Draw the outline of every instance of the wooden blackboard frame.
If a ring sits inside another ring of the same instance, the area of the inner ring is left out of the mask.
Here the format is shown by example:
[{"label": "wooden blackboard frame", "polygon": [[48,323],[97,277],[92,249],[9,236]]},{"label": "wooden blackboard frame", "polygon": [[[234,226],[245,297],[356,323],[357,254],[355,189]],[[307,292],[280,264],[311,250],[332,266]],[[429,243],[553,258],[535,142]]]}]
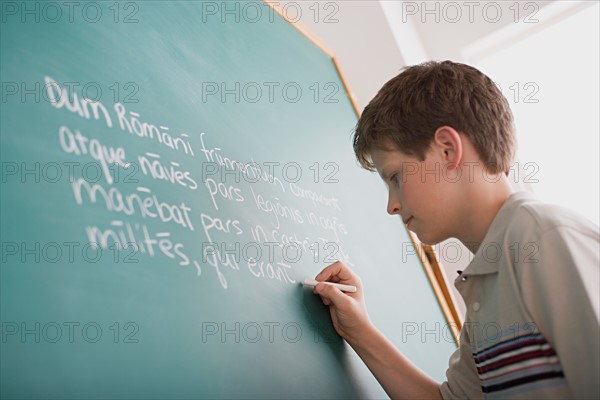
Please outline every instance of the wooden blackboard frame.
[{"label": "wooden blackboard frame", "polygon": [[[436,254],[434,248],[421,242],[414,233],[410,231],[403,225],[407,232],[417,252],[422,266],[433,291],[445,317],[447,323],[452,333],[456,344],[458,345],[458,339],[462,322],[448,286],[448,283],[442,270]],[[262,0],[264,4],[274,10],[279,16],[296,29],[330,58],[339,77],[343,85],[346,94],[350,101],[357,118],[360,118],[361,112],[357,104],[356,99],[351,90],[333,51],[324,42],[298,21],[291,21],[283,10],[283,6],[279,3],[273,3],[268,0]]]}]

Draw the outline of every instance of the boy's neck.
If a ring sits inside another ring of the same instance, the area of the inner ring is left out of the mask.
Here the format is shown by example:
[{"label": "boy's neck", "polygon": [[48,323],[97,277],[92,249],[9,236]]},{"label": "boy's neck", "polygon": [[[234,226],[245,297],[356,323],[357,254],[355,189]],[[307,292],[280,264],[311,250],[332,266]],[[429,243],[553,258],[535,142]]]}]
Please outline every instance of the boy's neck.
[{"label": "boy's neck", "polygon": [[477,184],[471,186],[468,198],[469,200],[465,206],[461,220],[460,233],[456,237],[470,250],[475,254],[481,245],[492,223],[499,211],[513,191],[507,177],[503,174],[497,182],[490,182],[482,181]]}]

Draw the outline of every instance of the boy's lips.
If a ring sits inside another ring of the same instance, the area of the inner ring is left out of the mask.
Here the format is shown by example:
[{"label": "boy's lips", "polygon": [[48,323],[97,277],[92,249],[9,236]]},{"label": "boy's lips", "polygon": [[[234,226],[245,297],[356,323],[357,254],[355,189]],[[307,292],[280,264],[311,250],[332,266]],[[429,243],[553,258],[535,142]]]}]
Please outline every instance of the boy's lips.
[{"label": "boy's lips", "polygon": [[411,215],[410,217],[409,217],[404,220],[403,221],[405,225],[408,225],[413,218]]}]

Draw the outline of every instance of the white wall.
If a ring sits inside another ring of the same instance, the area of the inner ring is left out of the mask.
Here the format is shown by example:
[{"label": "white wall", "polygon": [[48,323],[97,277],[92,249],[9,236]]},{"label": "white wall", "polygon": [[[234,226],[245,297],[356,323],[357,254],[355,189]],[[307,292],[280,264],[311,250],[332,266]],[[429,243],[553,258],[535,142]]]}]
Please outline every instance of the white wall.
[{"label": "white wall", "polygon": [[[370,100],[387,80],[396,75],[405,64],[380,4],[376,1],[292,1],[284,0],[280,2],[293,20],[297,20],[329,46],[334,52],[344,74],[361,110]],[[301,7],[301,17],[296,12],[296,4]]]}]

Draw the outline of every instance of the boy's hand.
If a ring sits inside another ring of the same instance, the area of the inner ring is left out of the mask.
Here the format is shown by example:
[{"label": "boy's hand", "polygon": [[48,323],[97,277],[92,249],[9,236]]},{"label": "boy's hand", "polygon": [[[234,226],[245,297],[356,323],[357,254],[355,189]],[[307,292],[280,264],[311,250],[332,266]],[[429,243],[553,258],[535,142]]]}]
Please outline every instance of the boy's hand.
[{"label": "boy's hand", "polygon": [[333,286],[320,283],[315,286],[314,292],[320,295],[324,303],[329,306],[332,320],[336,330],[358,354],[382,385],[390,398],[421,399],[441,399],[440,385],[407,360],[390,341],[378,330],[373,326],[369,319],[364,301],[362,284],[359,277],[352,272],[348,267],[339,261],[327,266],[314,279],[320,282],[326,281],[356,286],[358,291],[354,293],[349,292],[345,293]]},{"label": "boy's hand", "polygon": [[354,293],[345,293],[330,285],[321,284],[317,284],[313,291],[321,296],[324,304],[329,306],[334,327],[338,334],[352,345],[352,341],[357,341],[371,324],[369,319],[364,300],[363,289],[360,278],[349,268],[342,262],[338,261],[323,269],[314,279],[320,282],[326,281],[356,286],[358,290]]}]

